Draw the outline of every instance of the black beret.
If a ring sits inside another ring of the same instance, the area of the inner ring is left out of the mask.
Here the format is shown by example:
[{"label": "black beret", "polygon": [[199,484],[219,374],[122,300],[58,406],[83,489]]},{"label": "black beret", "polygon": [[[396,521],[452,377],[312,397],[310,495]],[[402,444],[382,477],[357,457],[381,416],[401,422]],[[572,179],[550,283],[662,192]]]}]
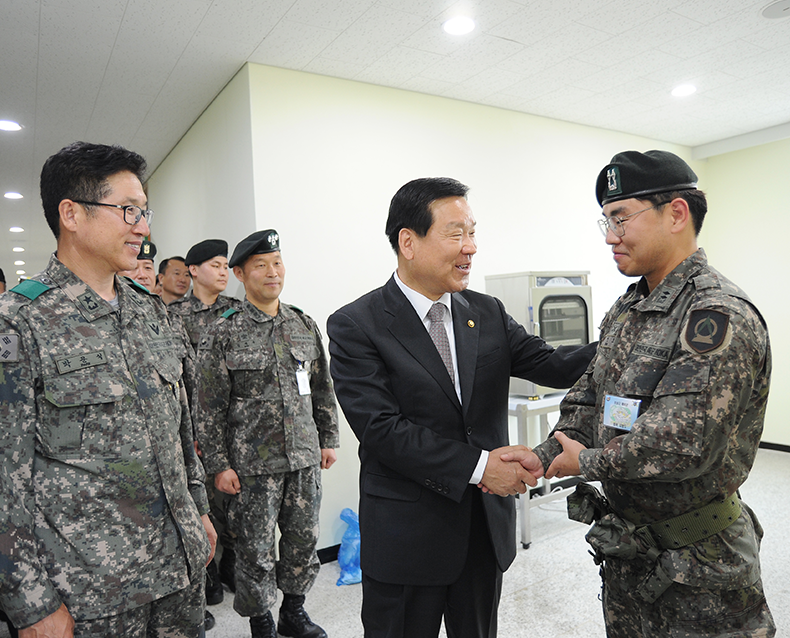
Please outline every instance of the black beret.
[{"label": "black beret", "polygon": [[280,250],[279,240],[279,236],[276,230],[272,229],[256,231],[239,243],[235,248],[232,256],[229,262],[231,268],[242,265],[249,256],[274,252]]},{"label": "black beret", "polygon": [[142,242],[140,251],[137,258],[139,260],[149,260],[153,261],[157,251],[155,244],[149,241],[144,239]]},{"label": "black beret", "polygon": [[696,189],[698,180],[696,174],[679,156],[666,151],[653,150],[643,153],[636,151],[626,151],[615,155],[607,166],[599,173],[596,184],[596,194],[599,204],[602,206],[610,202],[633,198],[643,198],[648,195],[665,192]]},{"label": "black beret", "polygon": [[228,245],[225,240],[217,239],[207,239],[196,244],[190,248],[186,256],[185,261],[185,266],[195,265],[199,265],[217,256],[227,257],[228,253]]}]

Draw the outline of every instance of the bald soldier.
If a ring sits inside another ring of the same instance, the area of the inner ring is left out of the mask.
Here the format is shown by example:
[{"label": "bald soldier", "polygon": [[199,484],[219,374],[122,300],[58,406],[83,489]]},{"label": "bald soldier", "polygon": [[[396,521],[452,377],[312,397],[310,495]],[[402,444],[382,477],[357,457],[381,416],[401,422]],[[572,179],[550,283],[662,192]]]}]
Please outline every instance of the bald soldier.
[{"label": "bald soldier", "polygon": [[629,151],[617,154],[599,173],[595,191],[604,216],[599,223],[620,273],[639,278],[611,308],[601,326],[601,339],[594,362],[561,403],[561,417],[551,437],[534,450],[537,455],[522,461],[537,476],[576,476],[603,483],[603,496],[585,484],[568,500],[571,518],[594,524],[587,536],[598,564],[602,564],[604,614],[609,638],[733,636],[771,637],[776,630],[764,595],[760,573],[759,548],[763,531],[755,515],[736,493],[750,473],[762,433],[771,373],[771,353],[766,322],[744,291],[709,265],[697,240],[707,209],[705,194],[697,188],[697,176],[681,158],[664,150],[643,152]]}]

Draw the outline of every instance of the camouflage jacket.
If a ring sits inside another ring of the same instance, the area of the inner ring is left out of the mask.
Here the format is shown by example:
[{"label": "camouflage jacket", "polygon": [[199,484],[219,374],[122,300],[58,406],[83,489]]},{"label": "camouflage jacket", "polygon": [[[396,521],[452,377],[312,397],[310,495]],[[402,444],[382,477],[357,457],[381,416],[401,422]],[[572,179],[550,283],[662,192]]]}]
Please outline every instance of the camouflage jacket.
[{"label": "camouflage jacket", "polygon": [[[590,448],[581,452],[579,462],[585,479],[601,481],[608,501],[616,513],[640,526],[689,512],[732,494],[745,481],[752,466],[762,432],[770,380],[771,356],[766,323],[744,292],[708,265],[705,253],[701,249],[681,263],[649,294],[644,279],[633,285],[610,309],[601,326],[601,339],[595,359],[563,401],[557,429]],[[741,519],[715,537],[670,554],[679,581],[711,582],[712,572],[735,588],[735,571],[748,581],[757,570],[757,545],[760,526],[745,507]],[[630,431],[604,426],[604,403],[607,395],[641,400],[638,417]],[[552,437],[535,449],[546,468],[560,451],[561,447]]]},{"label": "camouflage jacket", "polygon": [[[336,403],[326,357],[318,327],[312,319],[294,307],[281,303],[276,318],[264,313],[245,299],[241,311],[229,311],[202,334],[197,351],[198,365],[196,397],[193,407],[193,417],[206,471],[212,474],[231,468],[243,476],[280,473],[301,469],[320,462],[320,448],[338,448],[339,440]],[[296,373],[300,369],[309,373],[309,393],[300,394]]]},{"label": "camouflage jacket", "polygon": [[180,315],[189,338],[192,348],[197,349],[198,340],[205,329],[217,320],[226,311],[231,308],[240,309],[243,302],[235,298],[223,295],[219,295],[215,303],[211,306],[207,305],[192,292],[167,306],[168,313]]},{"label": "camouflage jacket", "polygon": [[202,569],[210,548],[200,516],[208,511],[202,468],[194,452],[189,411],[180,378],[187,345],[169,327],[162,301],[130,281],[116,278],[117,312],[53,256],[45,271],[0,297],[0,454],[0,492],[4,505],[0,520],[0,604],[17,627],[25,627],[47,616],[64,603],[77,620],[113,615],[136,607],[188,586],[190,574]]}]

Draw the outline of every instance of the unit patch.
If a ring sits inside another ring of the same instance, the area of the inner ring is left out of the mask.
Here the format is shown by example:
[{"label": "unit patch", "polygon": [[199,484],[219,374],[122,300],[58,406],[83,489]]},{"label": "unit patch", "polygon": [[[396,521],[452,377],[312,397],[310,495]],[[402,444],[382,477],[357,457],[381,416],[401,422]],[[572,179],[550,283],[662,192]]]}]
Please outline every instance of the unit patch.
[{"label": "unit patch", "polygon": [[723,345],[728,336],[729,316],[719,311],[708,309],[691,311],[683,341],[692,350],[700,354],[708,353]]},{"label": "unit patch", "polygon": [[14,362],[18,360],[18,351],[19,335],[12,333],[0,334],[0,362]]}]

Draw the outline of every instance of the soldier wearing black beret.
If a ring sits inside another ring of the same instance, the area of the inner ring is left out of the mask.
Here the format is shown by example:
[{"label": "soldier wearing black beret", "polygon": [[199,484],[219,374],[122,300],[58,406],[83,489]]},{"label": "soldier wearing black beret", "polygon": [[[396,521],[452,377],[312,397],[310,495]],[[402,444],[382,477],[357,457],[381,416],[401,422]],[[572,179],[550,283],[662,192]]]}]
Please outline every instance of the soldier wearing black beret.
[{"label": "soldier wearing black beret", "polygon": [[[231,497],[228,514],[237,535],[236,550],[237,563],[234,607],[240,615],[250,618],[252,638],[275,638],[278,634],[299,638],[326,638],[327,633],[310,619],[303,606],[320,568],[316,550],[321,489],[321,469],[328,469],[336,460],[335,449],[339,444],[336,402],[320,332],[314,320],[295,307],[279,301],[285,275],[277,230],[269,229],[253,233],[237,245],[229,263],[246,290],[242,308],[229,310],[203,334],[198,345],[198,387],[194,404],[194,421],[206,471],[215,474],[215,487]],[[276,626],[271,610],[276,605],[278,588],[284,594]],[[275,561],[275,527],[280,528],[279,560]]]},{"label": "soldier wearing black beret", "polygon": [[588,485],[569,499],[569,515],[593,526],[586,538],[594,546],[596,563],[603,563],[604,613],[608,638],[681,635],[732,636],[775,636],[775,626],[764,595],[760,573],[759,550],[762,529],[754,513],[738,496],[737,489],[747,478],[760,442],[770,381],[771,353],[766,322],[744,291],[712,267],[696,241],[708,208],[704,193],[697,189],[697,177],[687,163],[675,154],[658,150],[618,152],[597,176],[596,195],[604,217],[598,221],[620,273],[639,278],[611,308],[601,325],[600,342],[594,362],[563,400],[560,419],[552,436],[535,450],[547,478],[581,475],[586,481],[601,481],[606,500],[594,497]]},{"label": "soldier wearing black beret", "polygon": [[128,277],[142,285],[153,293],[156,283],[156,271],[154,265],[154,260],[157,251],[155,244],[143,238],[137,258],[137,266],[134,270],[122,271],[119,275]]},{"label": "soldier wearing black beret", "polygon": [[[221,239],[206,239],[196,244],[189,249],[184,260],[192,280],[192,289],[190,293],[168,305],[168,311],[181,319],[192,346],[196,349],[201,334],[227,310],[241,307],[241,300],[223,294],[229,281],[228,262],[228,243]],[[227,500],[222,493],[216,493],[213,487],[213,476],[208,476],[207,480],[212,520],[219,534],[218,545],[222,548],[218,566],[213,559],[207,568],[206,589],[206,600],[209,605],[219,604],[224,598],[222,583],[226,582],[231,589],[235,591],[235,538],[228,528],[224,513],[227,506]],[[207,626],[214,621],[207,612]],[[191,397],[195,388],[189,387],[188,391]],[[191,378],[186,381],[191,385]]]}]

